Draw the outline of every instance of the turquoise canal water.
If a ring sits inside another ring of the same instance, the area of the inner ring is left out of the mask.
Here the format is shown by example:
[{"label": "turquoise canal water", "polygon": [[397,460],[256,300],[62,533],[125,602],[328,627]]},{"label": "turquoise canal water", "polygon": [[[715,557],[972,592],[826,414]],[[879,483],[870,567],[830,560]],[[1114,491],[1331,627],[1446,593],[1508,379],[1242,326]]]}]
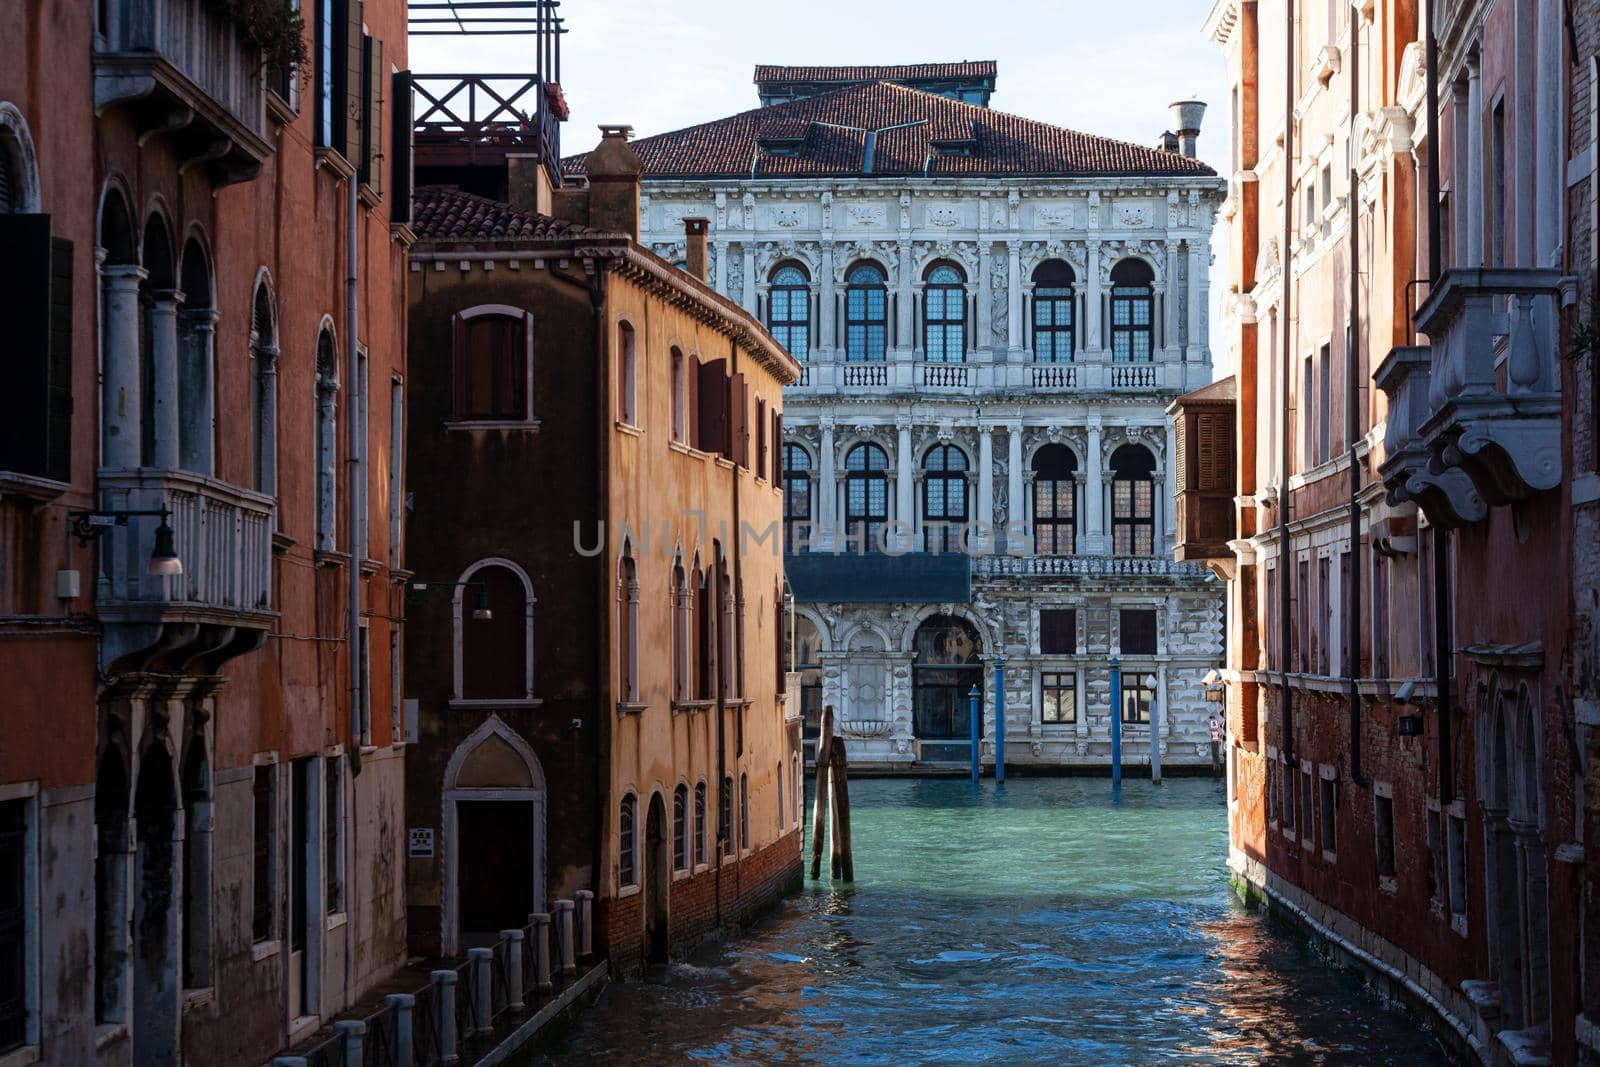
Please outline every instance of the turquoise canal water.
[{"label": "turquoise canal water", "polygon": [[556,1049],[534,1061],[552,1064],[993,1064],[1300,1063],[1421,1065],[1448,1062],[1436,1040],[1346,975],[1329,969],[1301,940],[1242,908],[1225,880],[1226,822],[1221,781],[1129,782],[1114,805],[1106,779],[1027,779],[997,787],[950,780],[859,780],[851,783],[856,883],[846,888],[811,883],[743,941],[707,949],[695,960],[659,969],[642,982],[612,983]]}]

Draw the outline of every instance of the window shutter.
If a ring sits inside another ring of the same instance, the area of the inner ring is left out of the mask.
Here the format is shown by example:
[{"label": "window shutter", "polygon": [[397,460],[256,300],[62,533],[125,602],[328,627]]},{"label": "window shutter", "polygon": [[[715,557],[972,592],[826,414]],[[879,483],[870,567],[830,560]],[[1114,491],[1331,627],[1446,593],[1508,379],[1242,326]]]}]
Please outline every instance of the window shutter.
[{"label": "window shutter", "polygon": [[412,219],[413,154],[412,150],[413,118],[412,75],[409,70],[393,74],[390,103],[392,109],[390,154],[388,162],[392,169],[390,213],[391,222],[408,226]]},{"label": "window shutter", "polygon": [[729,424],[730,428],[728,458],[744,468],[749,468],[749,416],[748,391],[745,378],[741,372],[732,376],[729,390],[730,400]]},{"label": "window shutter", "polygon": [[686,372],[687,376],[685,388],[686,405],[684,418],[690,446],[697,449],[704,450],[700,424],[700,409],[699,405],[701,364],[698,357],[691,357]]},{"label": "window shutter", "polygon": [[700,365],[698,375],[699,379],[698,402],[699,439],[696,445],[703,451],[728,455],[728,380],[724,374],[722,360]]},{"label": "window shutter", "polygon": [[771,441],[771,481],[774,486],[783,486],[783,451],[782,418],[781,414],[772,415],[773,426]]},{"label": "window shutter", "polygon": [[1190,451],[1196,447],[1196,437],[1202,417],[1185,412],[1178,416],[1177,428],[1176,455],[1172,458],[1175,465],[1175,484],[1179,493],[1194,487],[1189,484],[1188,475],[1191,466],[1189,457]]},{"label": "window shutter", "polygon": [[384,102],[384,77],[383,46],[382,41],[367,35],[363,40],[363,93],[360,180],[376,194],[382,195],[382,167],[384,156],[382,137],[382,126]]},{"label": "window shutter", "polygon": [[72,241],[62,238],[53,238],[51,244],[49,332],[49,354],[47,412],[48,426],[46,476],[62,483],[71,480],[70,454],[73,401],[71,377],[72,369],[73,275],[74,258]]},{"label": "window shutter", "polygon": [[346,0],[346,62],[342,84],[344,115],[343,154],[348,162],[359,168],[362,162],[361,155],[362,116],[365,93],[365,80],[363,74],[364,44],[363,21],[364,5],[362,0]]},{"label": "window shutter", "polygon": [[49,468],[49,395],[52,361],[52,278],[50,216],[41,214],[0,216],[0,247],[7,251],[0,259],[0,319],[6,323],[8,356],[0,365],[0,469],[37,476],[47,476]]}]

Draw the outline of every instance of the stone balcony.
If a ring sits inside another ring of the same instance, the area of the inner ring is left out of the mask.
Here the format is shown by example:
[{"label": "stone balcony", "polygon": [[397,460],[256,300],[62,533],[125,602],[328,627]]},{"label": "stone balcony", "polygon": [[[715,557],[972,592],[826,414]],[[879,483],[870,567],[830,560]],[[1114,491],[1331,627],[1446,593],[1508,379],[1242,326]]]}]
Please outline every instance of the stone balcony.
[{"label": "stone balcony", "polygon": [[1204,564],[1194,561],[1180,561],[1157,556],[1105,556],[1083,555],[1060,556],[1052,555],[1020,556],[995,555],[973,559],[972,572],[975,577],[1131,577],[1197,579],[1209,573]]},{"label": "stone balcony", "polygon": [[236,23],[214,0],[107,0],[103,25],[93,50],[96,113],[116,104],[126,106],[143,135],[169,136],[183,163],[205,163],[216,185],[252,179],[274,149],[267,130],[264,72],[259,51],[243,42]]},{"label": "stone balcony", "polygon": [[1435,473],[1458,469],[1465,473],[1485,503],[1492,506],[1511,503],[1557,487],[1561,478],[1561,405],[1558,328],[1560,309],[1573,298],[1576,283],[1555,270],[1536,267],[1447,271],[1417,313],[1416,326],[1432,340],[1426,395],[1427,416],[1412,424]]},{"label": "stone balcony", "polygon": [[100,571],[96,585],[96,608],[105,627],[104,664],[109,665],[135,657],[141,660],[210,657],[218,662],[258,645],[276,617],[270,606],[273,498],[183,470],[101,469],[98,478],[100,506],[108,510],[167,511],[183,572],[175,575],[152,575],[147,570],[161,518],[153,515],[128,518],[126,525],[111,526],[99,542]]},{"label": "stone balcony", "polygon": [[1415,501],[1435,523],[1449,528],[1479,521],[1487,514],[1487,505],[1466,472],[1457,467],[1437,467],[1420,433],[1431,412],[1429,405],[1432,355],[1428,346],[1400,346],[1393,349],[1373,373],[1374,382],[1388,396],[1388,414],[1384,437],[1384,458],[1379,467],[1391,506]]},{"label": "stone balcony", "polygon": [[848,394],[853,397],[913,394],[928,396],[1011,396],[1031,394],[1065,395],[1116,393],[1179,393],[1210,382],[1210,364],[1164,361],[1145,363],[1115,363],[1094,358],[1068,363],[1016,363],[970,362],[944,363],[894,359],[885,362],[835,362],[823,360],[803,366],[801,380],[785,392],[803,398]]}]

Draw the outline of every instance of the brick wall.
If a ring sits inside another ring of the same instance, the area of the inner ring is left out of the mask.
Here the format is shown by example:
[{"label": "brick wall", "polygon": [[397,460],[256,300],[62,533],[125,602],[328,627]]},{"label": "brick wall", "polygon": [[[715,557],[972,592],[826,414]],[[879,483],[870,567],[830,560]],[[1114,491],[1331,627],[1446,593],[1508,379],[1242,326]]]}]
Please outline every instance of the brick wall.
[{"label": "brick wall", "polygon": [[[709,937],[750,924],[801,883],[802,871],[802,834],[794,829],[766,847],[740,859],[673,882],[669,893],[668,922],[670,952],[675,957],[684,956]],[[595,936],[600,950],[609,956],[612,969],[624,977],[639,973],[644,963],[644,935],[643,894],[637,893],[624,897],[603,899],[597,903]]]}]

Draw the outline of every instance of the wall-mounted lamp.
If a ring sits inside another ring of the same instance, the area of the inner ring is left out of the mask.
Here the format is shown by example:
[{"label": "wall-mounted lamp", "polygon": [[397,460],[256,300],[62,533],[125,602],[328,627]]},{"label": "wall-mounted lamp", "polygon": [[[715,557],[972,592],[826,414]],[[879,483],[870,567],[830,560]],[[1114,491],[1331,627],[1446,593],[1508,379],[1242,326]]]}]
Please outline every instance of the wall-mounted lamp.
[{"label": "wall-mounted lamp", "polygon": [[477,596],[471,618],[475,621],[491,621],[493,617],[486,582],[439,582],[413,581],[410,586],[412,592],[425,592],[436,586],[442,588],[460,588],[471,587],[477,589]]},{"label": "wall-mounted lamp", "polygon": [[162,520],[155,532],[154,548],[147,564],[147,573],[158,576],[183,574],[183,564],[176,550],[174,532],[168,521],[170,514],[169,508],[154,509],[73,511],[68,513],[73,532],[82,546],[87,546],[104,535],[116,526],[127,526],[131,517],[159,516]]}]

